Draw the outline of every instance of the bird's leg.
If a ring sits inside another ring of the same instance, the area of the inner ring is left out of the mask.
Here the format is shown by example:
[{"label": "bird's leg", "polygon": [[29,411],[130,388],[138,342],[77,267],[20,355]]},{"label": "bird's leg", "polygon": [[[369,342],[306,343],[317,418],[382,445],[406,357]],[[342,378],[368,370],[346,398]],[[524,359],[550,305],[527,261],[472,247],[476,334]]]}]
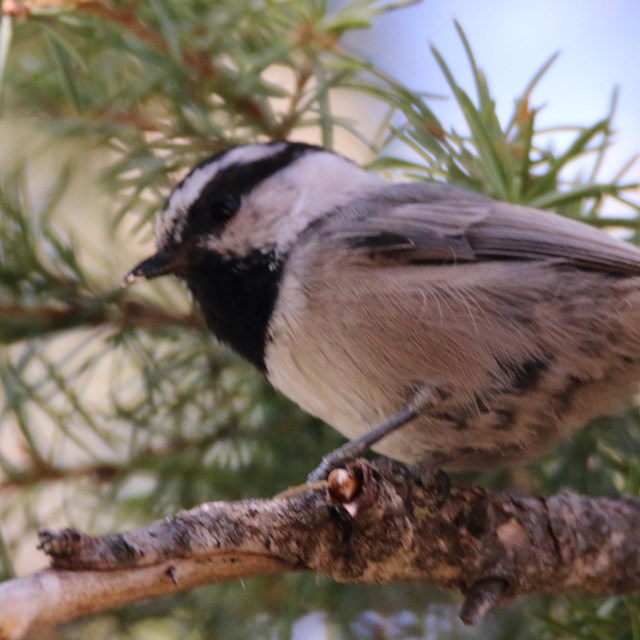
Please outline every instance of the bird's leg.
[{"label": "bird's leg", "polygon": [[307,482],[312,483],[325,479],[332,469],[357,457],[384,437],[402,427],[416,418],[424,404],[424,399],[420,402],[414,402],[404,409],[389,418],[370,431],[338,448],[324,456],[319,466],[308,475]]}]

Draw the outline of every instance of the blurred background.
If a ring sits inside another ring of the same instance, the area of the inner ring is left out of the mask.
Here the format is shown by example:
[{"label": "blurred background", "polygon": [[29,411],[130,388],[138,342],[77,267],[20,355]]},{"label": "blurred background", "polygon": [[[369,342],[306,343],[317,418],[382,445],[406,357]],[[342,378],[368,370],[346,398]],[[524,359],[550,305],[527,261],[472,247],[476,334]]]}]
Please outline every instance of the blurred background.
[{"label": "blurred background", "polygon": [[[231,143],[288,137],[327,144],[393,179],[446,180],[507,200],[552,208],[638,242],[639,165],[629,162],[640,150],[638,69],[640,5],[632,0],[541,0],[536,3],[462,0],[422,2],[403,7],[365,0],[355,2],[224,0],[110,2],[52,1],[2,4],[6,14],[0,29],[0,391],[0,575],[6,579],[44,566],[43,556],[34,551],[38,527],[76,526],[96,535],[137,526],[207,500],[269,496],[303,480],[325,452],[342,442],[329,428],[302,414],[207,334],[180,284],[168,280],[121,291],[118,279],[153,247],[152,220],[172,185],[197,161]],[[283,576],[203,588],[174,598],[138,604],[74,623],[46,638],[190,638],[527,639],[531,638],[640,639],[639,599],[548,597],[517,601],[492,614],[480,628],[467,629],[457,619],[460,598],[419,585],[368,587],[337,585],[315,576]],[[597,494],[639,493],[640,423],[637,404],[616,417],[598,422],[530,468],[456,479],[531,492],[571,490]],[[534,83],[533,79],[557,50],[561,55]]]},{"label": "blurred background", "polygon": [[[561,54],[535,90],[534,105],[543,107],[538,121],[540,126],[554,127],[561,123],[589,125],[607,113],[612,92],[617,86],[620,92],[614,127],[619,131],[608,157],[612,171],[638,152],[640,141],[638,115],[640,111],[640,85],[635,61],[639,56],[638,27],[640,23],[640,5],[632,0],[615,0],[605,3],[594,0],[541,0],[535,3],[518,1],[496,0],[481,3],[468,0],[427,0],[380,18],[372,30],[350,35],[349,42],[356,52],[371,56],[383,67],[408,86],[444,96],[449,95],[446,82],[429,50],[429,45],[436,45],[454,71],[459,82],[467,88],[472,84],[471,71],[455,31],[453,21],[459,21],[472,45],[477,59],[489,78],[499,117],[505,121],[512,110],[514,100],[529,79],[554,52]],[[464,130],[464,119],[450,99],[431,104],[442,120]],[[640,168],[636,165],[629,175],[640,176]]]}]

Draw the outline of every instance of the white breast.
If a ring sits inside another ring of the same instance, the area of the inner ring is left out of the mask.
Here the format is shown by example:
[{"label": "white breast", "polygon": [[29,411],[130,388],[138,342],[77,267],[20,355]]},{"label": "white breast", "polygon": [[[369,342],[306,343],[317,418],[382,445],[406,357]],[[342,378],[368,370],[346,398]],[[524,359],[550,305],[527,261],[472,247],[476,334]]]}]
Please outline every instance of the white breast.
[{"label": "white breast", "polygon": [[[363,417],[365,400],[361,395],[368,386],[357,373],[357,367],[345,365],[351,358],[341,344],[342,340],[335,333],[337,328],[328,326],[326,317],[312,316],[306,305],[306,297],[299,281],[294,277],[287,277],[282,282],[279,301],[270,326],[272,339],[267,348],[265,359],[269,380],[275,387],[309,413],[331,425],[348,438],[358,437],[368,429],[367,423]],[[337,339],[327,340],[327,332],[332,333]],[[370,407],[377,405],[371,398]]]}]

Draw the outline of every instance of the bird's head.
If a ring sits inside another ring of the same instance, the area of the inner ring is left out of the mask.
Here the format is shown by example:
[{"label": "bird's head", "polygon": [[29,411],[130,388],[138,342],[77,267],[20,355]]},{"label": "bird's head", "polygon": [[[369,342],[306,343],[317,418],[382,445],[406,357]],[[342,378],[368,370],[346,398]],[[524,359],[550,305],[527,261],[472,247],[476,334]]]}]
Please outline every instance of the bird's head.
[{"label": "bird's head", "polygon": [[377,187],[380,181],[348,160],[321,147],[300,143],[275,142],[232,148],[209,158],[197,165],[173,190],[159,215],[157,225],[157,253],[135,266],[124,279],[127,284],[139,279],[150,279],[167,274],[174,274],[188,281],[190,268],[213,256],[231,263],[250,255],[284,256],[301,233],[310,223],[348,201]]}]

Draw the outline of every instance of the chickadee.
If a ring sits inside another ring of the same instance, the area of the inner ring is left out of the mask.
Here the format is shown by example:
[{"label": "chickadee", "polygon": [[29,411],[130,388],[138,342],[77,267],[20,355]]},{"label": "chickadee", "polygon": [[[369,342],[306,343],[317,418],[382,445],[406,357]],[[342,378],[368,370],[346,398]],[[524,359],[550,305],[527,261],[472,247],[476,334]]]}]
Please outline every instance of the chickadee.
[{"label": "chickadee", "polygon": [[375,451],[406,463],[425,462],[447,469],[475,470],[506,467],[536,457],[594,417],[613,412],[631,394],[640,378],[640,250],[582,223],[523,206],[498,202],[462,188],[436,183],[389,184],[325,148],[298,143],[276,142],[232,148],[200,163],[174,189],[158,218],[158,252],[132,269],[125,281],[173,274],[185,281],[212,332],[256,367],[285,395],[356,443],[327,461],[327,465],[372,443]]}]

